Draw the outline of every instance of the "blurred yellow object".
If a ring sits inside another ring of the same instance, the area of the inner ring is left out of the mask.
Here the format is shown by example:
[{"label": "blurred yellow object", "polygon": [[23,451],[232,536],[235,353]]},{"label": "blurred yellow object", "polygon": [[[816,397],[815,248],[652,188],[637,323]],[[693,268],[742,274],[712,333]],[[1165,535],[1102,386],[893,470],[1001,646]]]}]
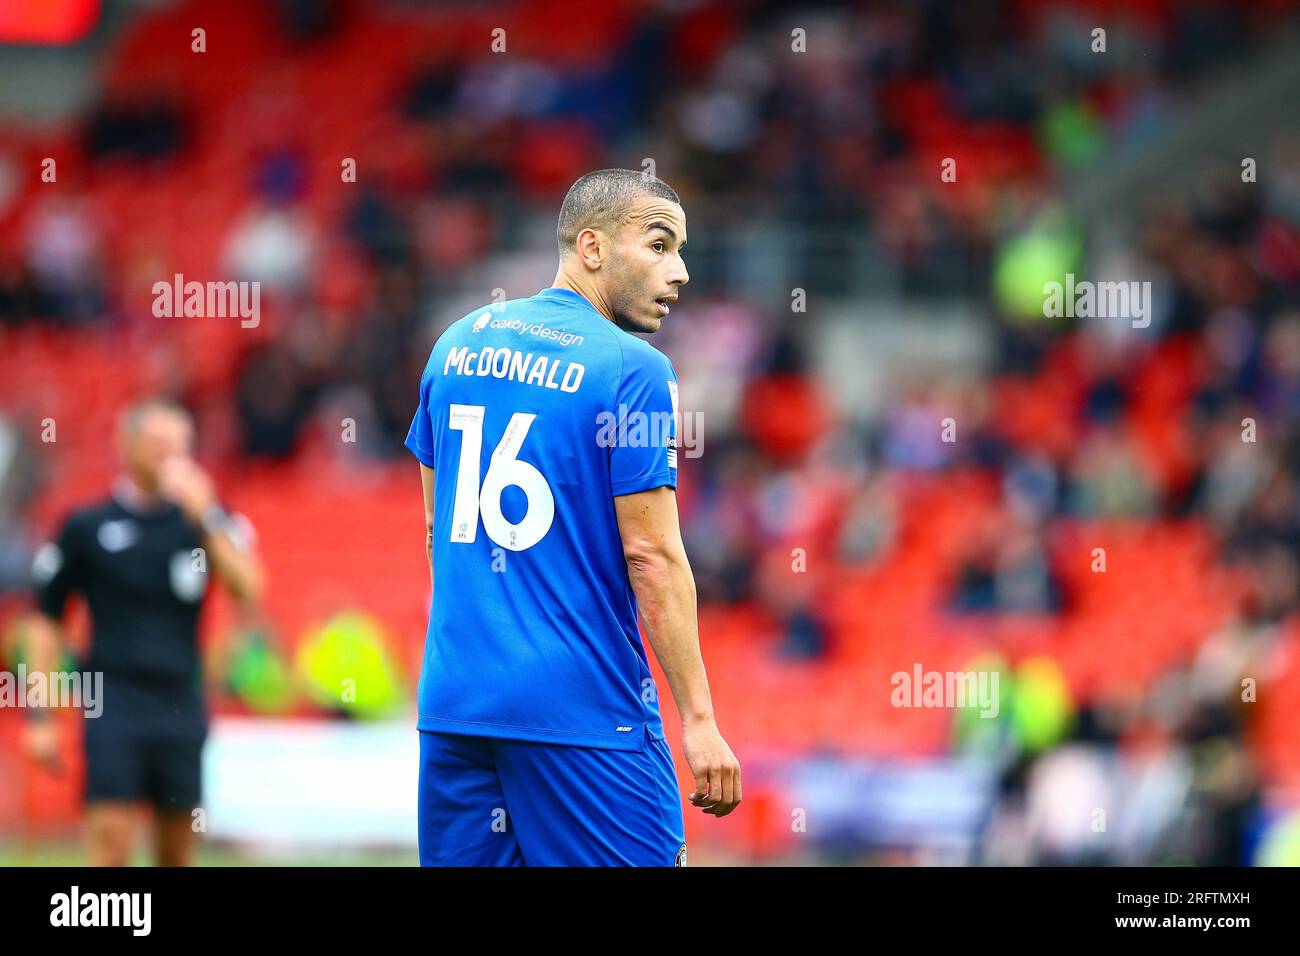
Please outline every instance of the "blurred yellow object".
[{"label": "blurred yellow object", "polygon": [[252,629],[232,640],[234,647],[231,652],[225,683],[254,712],[265,714],[283,713],[293,705],[293,685],[288,665],[278,652],[270,635],[259,629]]},{"label": "blurred yellow object", "polygon": [[383,717],[398,709],[402,700],[399,677],[387,650],[388,641],[383,626],[375,617],[358,610],[338,612],[314,631],[299,645],[295,662],[296,671],[312,700],[324,708],[362,718]]},{"label": "blurred yellow object", "polygon": [[1061,323],[1060,319],[1047,320],[1045,310],[1046,294],[1044,288],[1050,282],[1064,282],[1067,274],[1076,271],[1083,244],[1077,229],[1070,225],[1063,213],[1051,211],[1043,213],[1029,230],[1006,240],[996,253],[992,279],[994,295],[1001,310],[1010,320],[1027,323],[1033,319]]},{"label": "blurred yellow object", "polygon": [[1256,855],[1255,865],[1264,866],[1294,867],[1300,865],[1300,809],[1277,821],[1262,836]]},{"label": "blurred yellow object", "polygon": [[1011,704],[1011,719],[1016,734],[1025,752],[1036,753],[1059,743],[1070,729],[1074,714],[1073,702],[1063,674],[1055,659],[1047,656],[1038,656],[1025,659],[1017,670]]},{"label": "blurred yellow object", "polygon": [[957,708],[954,714],[952,744],[955,751],[966,755],[992,758],[1001,753],[1007,745],[1010,710],[1014,689],[1009,662],[998,652],[989,652],[977,656],[967,664],[965,671],[980,674],[997,675],[996,712],[987,714],[979,701],[968,701],[966,706]]}]

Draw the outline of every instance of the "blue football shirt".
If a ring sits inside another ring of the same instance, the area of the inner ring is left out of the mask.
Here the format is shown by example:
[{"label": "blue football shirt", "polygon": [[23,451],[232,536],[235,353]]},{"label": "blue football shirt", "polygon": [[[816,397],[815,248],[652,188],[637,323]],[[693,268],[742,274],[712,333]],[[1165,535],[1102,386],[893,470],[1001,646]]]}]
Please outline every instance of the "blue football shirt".
[{"label": "blue football shirt", "polygon": [[647,342],[618,328],[575,291],[553,287],[527,298],[480,308],[454,323],[438,338],[421,378],[420,403],[404,444],[435,473],[433,537],[434,589],[419,688],[418,729],[637,751],[647,738],[663,739],[656,691],[637,624],[637,603],[629,580],[614,508],[613,497],[676,484],[677,381],[670,360]]}]

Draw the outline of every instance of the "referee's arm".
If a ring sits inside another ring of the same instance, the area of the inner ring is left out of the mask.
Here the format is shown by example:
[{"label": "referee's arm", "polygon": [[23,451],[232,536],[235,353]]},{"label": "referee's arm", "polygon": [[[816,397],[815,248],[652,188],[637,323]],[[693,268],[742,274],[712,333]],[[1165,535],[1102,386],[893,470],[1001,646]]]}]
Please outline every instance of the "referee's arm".
[{"label": "referee's arm", "polygon": [[264,590],[264,571],[254,545],[255,536],[251,525],[241,516],[231,516],[218,503],[213,482],[191,458],[177,456],[164,463],[159,477],[163,495],[177,504],[201,531],[205,553],[217,576],[236,599],[245,605],[254,606],[260,604]]},{"label": "referee's arm", "polygon": [[[29,758],[52,772],[59,773],[63,770],[60,755],[60,732],[57,724],[51,720],[49,711],[41,708],[27,709],[27,722],[20,735],[21,748]],[[47,616],[43,611],[37,610],[26,618],[26,649],[29,669],[35,673],[49,673],[54,671],[59,655],[62,639],[61,624]]]},{"label": "referee's arm", "polygon": [[[33,610],[24,620],[26,658],[29,671],[36,673],[51,673],[56,669],[64,639],[61,622],[69,595],[80,587],[80,563],[79,552],[82,536],[69,520],[65,522],[56,539],[41,546],[33,562]],[[57,772],[61,771],[59,730],[46,709],[29,709],[28,720],[22,734],[22,747],[28,756],[47,769]]]},{"label": "referee's arm", "polygon": [[256,606],[260,604],[265,588],[265,580],[263,568],[252,544],[250,530],[241,526],[238,519],[214,508],[199,520],[204,532],[204,543],[208,556],[217,575],[236,599],[247,605]]},{"label": "referee's arm", "polygon": [[85,537],[84,525],[67,518],[54,539],[44,544],[38,549],[32,564],[33,612],[26,621],[27,633],[26,651],[29,669],[34,672],[48,673],[54,669],[63,641],[62,620],[68,600],[72,593],[80,590],[82,582],[82,553]]}]

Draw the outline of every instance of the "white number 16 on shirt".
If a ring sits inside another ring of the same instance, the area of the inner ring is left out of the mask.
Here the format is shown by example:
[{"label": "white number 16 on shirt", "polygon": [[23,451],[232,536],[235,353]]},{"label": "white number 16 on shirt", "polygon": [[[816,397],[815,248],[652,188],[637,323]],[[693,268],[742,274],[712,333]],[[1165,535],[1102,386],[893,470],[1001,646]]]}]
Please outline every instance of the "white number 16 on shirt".
[{"label": "white number 16 on shirt", "polygon": [[[494,450],[480,488],[479,473],[485,406],[450,404],[449,428],[463,432],[453,508],[451,542],[471,543],[475,540],[480,514],[487,535],[494,543],[513,551],[522,551],[538,543],[548,532],[554,517],[554,495],[544,476],[535,466],[516,457],[536,416],[530,413],[514,412],[500,441]],[[527,499],[527,508],[519,523],[511,523],[501,512],[501,495],[511,485],[521,488]]]}]

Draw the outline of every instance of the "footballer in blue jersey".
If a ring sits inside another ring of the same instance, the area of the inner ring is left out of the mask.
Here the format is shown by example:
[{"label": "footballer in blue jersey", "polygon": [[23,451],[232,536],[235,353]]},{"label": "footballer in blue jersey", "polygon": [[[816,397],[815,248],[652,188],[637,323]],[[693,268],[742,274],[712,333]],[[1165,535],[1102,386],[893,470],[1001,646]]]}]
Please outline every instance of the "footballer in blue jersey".
[{"label": "footballer in blue jersey", "polygon": [[420,742],[419,845],[423,865],[684,865],[686,857],[681,799],[637,616],[641,617],[681,714],[683,751],[696,781],[691,803],[712,816],[727,815],[741,800],[739,763],[717,729],[698,640],[694,583],[681,540],[676,507],[678,390],[669,359],[634,333],[655,333],[688,276],[682,256],[687,227],[678,196],[666,183],[633,170],[602,170],[580,177],[566,196],[556,228],[561,262],[553,285],[531,297],[484,306],[453,323],[435,343],[421,379],[420,400],[405,444],[420,462],[434,593],[418,693]]}]

